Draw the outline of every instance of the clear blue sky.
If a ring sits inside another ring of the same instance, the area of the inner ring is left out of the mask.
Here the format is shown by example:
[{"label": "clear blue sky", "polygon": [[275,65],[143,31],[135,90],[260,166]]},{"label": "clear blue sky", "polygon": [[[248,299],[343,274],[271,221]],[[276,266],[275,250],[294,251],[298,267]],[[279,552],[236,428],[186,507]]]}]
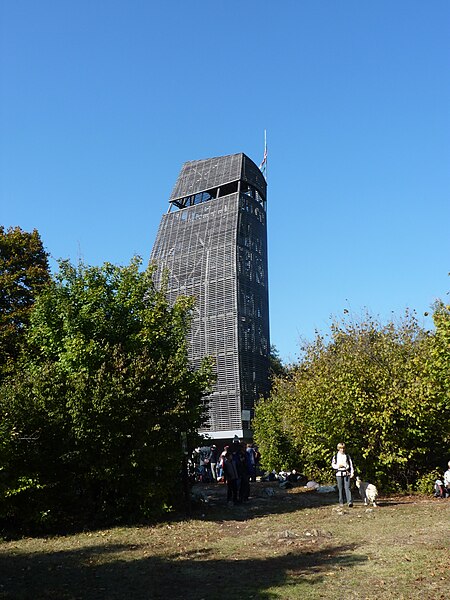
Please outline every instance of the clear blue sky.
[{"label": "clear blue sky", "polygon": [[315,1],[292,0],[166,1],[133,0],[0,0],[0,224],[38,230],[50,255],[98,265],[106,261],[126,265],[135,253],[148,260],[162,214],[183,161],[244,152],[259,164],[263,154],[263,131],[268,131],[268,222],[271,338],[284,360],[296,360],[300,338],[312,339],[315,329],[327,332],[331,315],[341,316],[345,308],[358,317],[365,308],[385,320],[410,308],[422,315],[437,298],[445,298],[450,286],[450,8],[448,0]]}]

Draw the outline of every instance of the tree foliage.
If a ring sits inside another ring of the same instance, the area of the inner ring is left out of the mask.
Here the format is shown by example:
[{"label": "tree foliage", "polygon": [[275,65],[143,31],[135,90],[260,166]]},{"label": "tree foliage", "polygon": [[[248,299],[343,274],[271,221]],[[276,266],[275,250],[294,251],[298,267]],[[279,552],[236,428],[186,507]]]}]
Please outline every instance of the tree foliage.
[{"label": "tree foliage", "polygon": [[449,412],[450,408],[450,306],[439,300],[434,307],[433,317],[435,328],[435,332],[431,349],[431,355],[428,361],[428,373],[431,384],[436,391],[437,402],[444,416],[440,429],[440,436],[443,448],[449,450],[450,448],[450,417]]},{"label": "tree foliage", "polygon": [[[289,374],[276,380],[270,397],[258,405],[253,425],[257,442],[269,468],[295,467],[305,470],[309,475],[329,479],[331,458],[339,441],[345,441],[360,474],[376,481],[382,486],[409,486],[423,473],[441,462],[449,450],[448,437],[446,444],[439,443],[439,435],[450,420],[448,397],[436,383],[436,361],[440,357],[442,378],[446,379],[445,366],[449,364],[449,344],[441,343],[437,351],[435,338],[420,328],[414,315],[407,313],[401,322],[383,325],[369,316],[360,322],[333,322],[329,340],[318,334],[315,340],[305,345],[303,359],[292,368]],[[282,448],[282,452],[272,452],[273,447]]]},{"label": "tree foliage", "polygon": [[134,259],[127,268],[106,264],[101,267],[74,266],[64,260],[55,278],[42,292],[31,311],[26,350],[18,361],[16,370],[0,389],[2,482],[6,495],[2,508],[3,515],[19,519],[26,513],[30,521],[72,519],[84,521],[156,514],[176,498],[181,455],[180,432],[194,434],[204,421],[202,397],[210,382],[211,368],[207,359],[196,372],[189,367],[185,341],[193,300],[182,296],[170,307],[163,290],[157,292],[152,281],[152,268],[140,272],[140,260]]},{"label": "tree foliage", "polygon": [[269,370],[271,379],[285,375],[288,371],[288,369],[283,362],[275,345],[271,345],[269,355]]},{"label": "tree foliage", "polygon": [[10,362],[15,360],[20,352],[24,331],[29,319],[29,314],[36,297],[50,279],[48,258],[37,229],[30,233],[22,231],[21,227],[11,227],[6,230],[0,225],[0,376]]}]

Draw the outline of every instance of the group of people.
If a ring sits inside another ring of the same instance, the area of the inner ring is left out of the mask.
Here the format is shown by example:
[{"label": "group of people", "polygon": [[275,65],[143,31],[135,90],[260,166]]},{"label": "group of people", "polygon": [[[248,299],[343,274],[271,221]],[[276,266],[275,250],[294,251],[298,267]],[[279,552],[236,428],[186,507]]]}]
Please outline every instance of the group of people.
[{"label": "group of people", "polygon": [[[231,445],[226,445],[220,455],[216,445],[206,446],[195,449],[193,456],[193,463],[198,474],[198,479],[203,482],[225,482],[227,486],[227,501],[236,504],[248,501],[251,481],[255,481],[260,457],[257,446],[251,443],[245,444],[235,439]],[[344,496],[349,507],[353,506],[350,484],[350,480],[354,475],[354,469],[352,459],[345,449],[345,444],[340,443],[337,447],[338,452],[333,457],[332,466],[336,473],[340,507],[344,505]],[[294,471],[296,478],[298,473]]]},{"label": "group of people", "polygon": [[[216,444],[195,449],[193,461],[197,466],[200,481],[207,482],[225,482],[227,486],[227,502],[240,503],[249,500],[250,482],[255,481],[260,457],[257,446],[251,443],[245,444],[236,439],[230,445],[226,445],[220,455]],[[354,474],[354,468],[353,463],[344,443],[339,443],[331,464],[336,476],[339,504],[342,508],[346,502],[349,507],[353,506],[352,494],[350,484]],[[448,464],[449,469],[444,473],[443,480],[437,480],[435,484],[435,496],[445,498],[450,496],[450,460]]]},{"label": "group of people", "polygon": [[255,481],[260,457],[257,446],[250,443],[245,444],[236,439],[229,445],[225,445],[220,455],[216,445],[199,447],[194,451],[193,462],[198,464],[197,468],[200,481],[205,482],[224,482],[227,486],[227,502],[239,503],[246,502],[249,498],[251,481]]}]

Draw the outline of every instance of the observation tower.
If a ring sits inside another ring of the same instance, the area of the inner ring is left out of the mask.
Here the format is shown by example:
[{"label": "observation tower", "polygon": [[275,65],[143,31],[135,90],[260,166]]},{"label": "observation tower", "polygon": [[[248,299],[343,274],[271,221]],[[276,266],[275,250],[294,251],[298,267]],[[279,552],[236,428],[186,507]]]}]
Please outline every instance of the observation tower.
[{"label": "observation tower", "polygon": [[187,162],[183,165],[169,200],[168,212],[163,215],[151,255],[151,261],[157,264],[156,285],[160,284],[163,271],[168,270],[168,301],[172,301],[179,295],[195,296],[196,302],[191,329],[188,335],[189,358],[195,368],[205,356],[213,356],[216,363],[217,381],[212,392],[205,400],[208,405],[208,421],[202,432],[214,439],[247,438],[251,436],[250,425],[256,400],[269,390],[269,329],[266,207],[266,180],[257,165],[243,153]]}]

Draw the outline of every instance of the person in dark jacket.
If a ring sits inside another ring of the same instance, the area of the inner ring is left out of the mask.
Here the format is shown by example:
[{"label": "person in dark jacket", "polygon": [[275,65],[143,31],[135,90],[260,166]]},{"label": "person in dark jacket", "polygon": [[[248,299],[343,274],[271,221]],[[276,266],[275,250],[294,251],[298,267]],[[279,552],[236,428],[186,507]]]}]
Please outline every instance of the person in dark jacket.
[{"label": "person in dark jacket", "polygon": [[199,468],[201,480],[202,482],[206,483],[210,482],[211,478],[210,462],[211,450],[210,446],[204,446],[199,448]]},{"label": "person in dark jacket", "polygon": [[238,498],[239,502],[244,502],[248,501],[250,492],[250,471],[246,451],[241,447],[240,451],[237,456],[237,461],[238,483]]},{"label": "person in dark jacket", "polygon": [[238,498],[237,499],[238,490],[237,483],[238,479],[238,475],[235,463],[233,460],[231,452],[227,451],[224,461],[223,465],[224,477],[227,484],[227,502],[233,501],[234,504],[237,504]]},{"label": "person in dark jacket", "polygon": [[213,480],[215,483],[217,480],[217,470],[218,454],[218,450],[216,445],[212,445],[210,449],[210,467]]},{"label": "person in dark jacket", "polygon": [[253,444],[247,443],[246,453],[247,465],[248,466],[249,474],[250,481],[256,482],[256,453]]}]

